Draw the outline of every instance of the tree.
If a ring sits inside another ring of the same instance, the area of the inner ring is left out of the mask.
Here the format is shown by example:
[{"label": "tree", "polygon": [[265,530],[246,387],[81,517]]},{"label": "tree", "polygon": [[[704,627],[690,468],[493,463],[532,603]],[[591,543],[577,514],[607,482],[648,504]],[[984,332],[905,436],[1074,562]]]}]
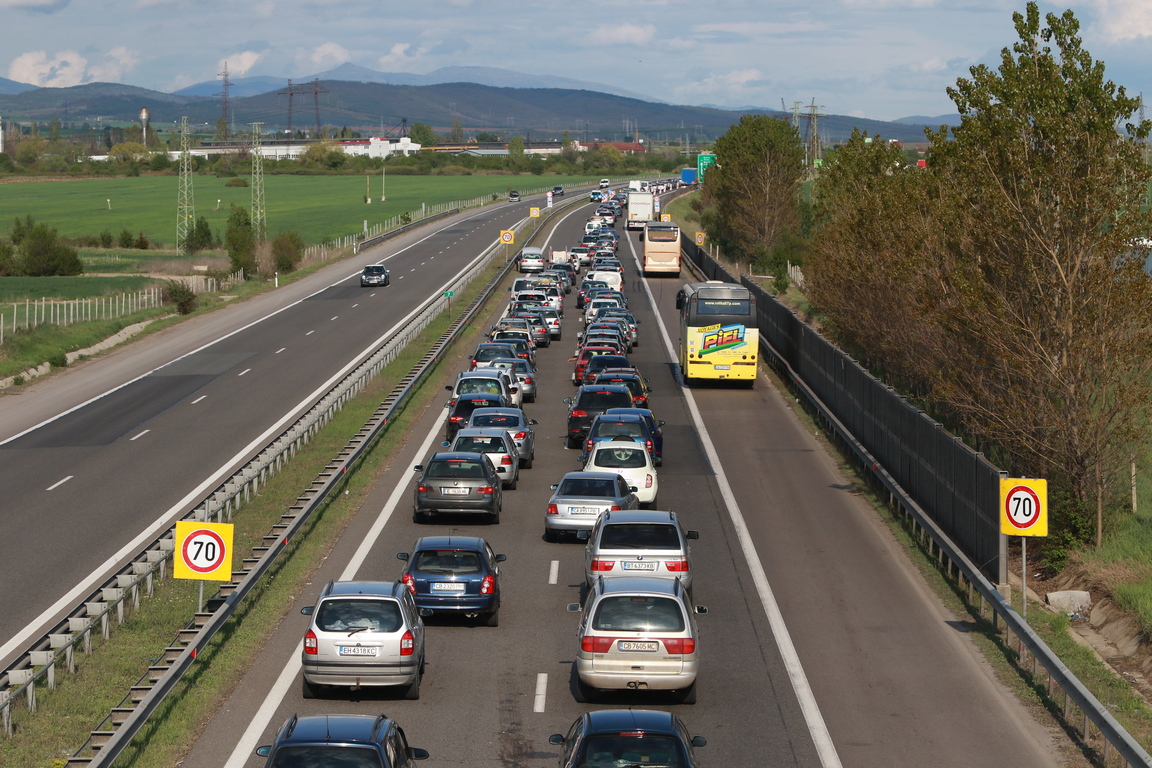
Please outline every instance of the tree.
[{"label": "tree", "polygon": [[711,223],[710,236],[738,256],[750,261],[766,258],[777,244],[789,234],[795,234],[799,226],[799,195],[803,172],[804,151],[798,133],[787,121],[765,116],[743,115],[740,122],[715,141],[717,164],[709,169],[704,186],[704,203],[714,206],[716,214]]},{"label": "tree", "polygon": [[412,142],[420,144],[423,147],[430,147],[435,146],[437,142],[437,138],[432,128],[421,122],[417,122],[412,125],[409,131],[409,137]]},{"label": "tree", "polygon": [[205,216],[200,216],[196,221],[188,239],[188,247],[190,252],[194,253],[204,250],[210,249],[213,245],[214,239],[210,224]]},{"label": "tree", "polygon": [[458,117],[453,119],[451,131],[449,137],[450,142],[454,144],[460,144],[464,142],[464,133],[461,121]]},{"label": "tree", "polygon": [[58,118],[53,118],[49,127],[49,142],[56,142],[60,140],[60,130],[61,126]]},{"label": "tree", "polygon": [[569,162],[574,163],[577,161],[579,154],[574,142],[566,130],[563,134],[561,143],[562,147],[561,152],[561,156]]},{"label": "tree", "polygon": [[499,137],[495,134],[490,132],[482,131],[476,134],[475,138],[478,143],[494,143],[499,141]]},{"label": "tree", "polygon": [[255,247],[256,243],[250,215],[247,209],[232,204],[225,231],[225,246],[231,262],[231,268],[233,272],[243,269],[246,275],[252,276],[256,273]]},{"label": "tree", "polygon": [[515,158],[522,157],[525,152],[525,145],[523,139],[517,136],[518,137],[512,137],[508,143],[508,151],[509,157]]},{"label": "tree", "polygon": [[114,161],[122,163],[139,162],[147,161],[149,153],[147,149],[143,144],[136,142],[122,142],[113,146],[109,151],[109,158]]},{"label": "tree", "polygon": [[294,231],[278,234],[271,242],[273,260],[277,271],[283,273],[289,273],[295,270],[302,256],[304,248],[304,242],[298,232]]},{"label": "tree", "polygon": [[17,262],[21,274],[28,276],[66,276],[83,274],[83,266],[76,249],[61,243],[56,229],[42,223],[35,223],[24,234],[18,246]]}]

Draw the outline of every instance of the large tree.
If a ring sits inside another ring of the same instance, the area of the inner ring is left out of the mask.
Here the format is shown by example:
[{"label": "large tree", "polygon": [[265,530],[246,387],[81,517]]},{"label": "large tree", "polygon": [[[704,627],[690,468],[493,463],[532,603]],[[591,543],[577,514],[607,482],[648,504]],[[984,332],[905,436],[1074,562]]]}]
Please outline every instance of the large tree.
[{"label": "large tree", "polygon": [[409,137],[412,142],[420,144],[423,147],[431,147],[436,145],[437,141],[437,136],[431,127],[421,122],[417,122],[412,125],[409,131]]}]

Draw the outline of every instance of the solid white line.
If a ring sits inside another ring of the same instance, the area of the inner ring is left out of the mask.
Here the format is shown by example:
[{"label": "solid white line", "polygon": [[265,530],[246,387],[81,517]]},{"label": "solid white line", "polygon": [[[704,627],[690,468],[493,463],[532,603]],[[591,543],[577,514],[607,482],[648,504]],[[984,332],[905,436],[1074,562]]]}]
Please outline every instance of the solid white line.
[{"label": "solid white line", "polygon": [[558,582],[559,560],[553,560],[550,564],[548,580],[548,585],[556,585]]},{"label": "solid white line", "polygon": [[338,314],[337,316],[333,316],[330,320],[331,321],[333,321],[337,319],[338,318]]},{"label": "solid white line", "polygon": [[252,370],[253,369],[249,368],[248,368],[236,375],[239,377],[244,375]]},{"label": "solid white line", "polygon": [[62,485],[74,477],[70,475],[64,478],[46,489],[46,491],[50,491],[55,489]]},{"label": "solid white line", "polygon": [[[819,757],[824,768],[841,768],[841,762],[803,668],[749,532],[746,523],[699,410],[692,391],[679,383],[704,451],[714,471],[717,484],[725,503],[788,675]],[[659,312],[647,278],[642,277],[641,282],[653,309],[669,359],[678,360],[678,354],[672,343],[666,326]],[[630,238],[629,245],[639,270],[640,262]]]},{"label": "solid white line", "polygon": [[[257,747],[260,739],[280,703],[293,683],[302,666],[300,660],[301,646],[297,646],[287,661],[285,666],[254,716],[225,764],[223,768],[242,768]],[[341,580],[349,580],[355,577],[372,550],[401,499],[407,495],[411,487],[409,478],[402,476],[369,531],[339,578]],[[442,426],[437,420],[417,451],[417,461],[421,460],[428,452],[434,440],[439,437]]]},{"label": "solid white line", "polygon": [[274,353],[275,354],[279,354],[286,350],[286,348],[281,348]]},{"label": "solid white line", "polygon": [[195,404],[198,403],[207,398],[207,395],[203,395],[201,396],[195,400],[191,401],[191,404]]},{"label": "solid white line", "polygon": [[311,330],[304,335],[309,336],[316,332],[314,331],[316,330]]},{"label": "solid white line", "polygon": [[355,308],[359,306],[359,303],[357,303],[352,305],[352,308]]},{"label": "solid white line", "polygon": [[150,432],[150,429],[146,429],[141,432],[130,439],[130,441],[134,441],[141,437]]},{"label": "solid white line", "polygon": [[548,676],[546,673],[539,673],[537,676],[533,710],[536,714],[545,712],[545,708]]}]

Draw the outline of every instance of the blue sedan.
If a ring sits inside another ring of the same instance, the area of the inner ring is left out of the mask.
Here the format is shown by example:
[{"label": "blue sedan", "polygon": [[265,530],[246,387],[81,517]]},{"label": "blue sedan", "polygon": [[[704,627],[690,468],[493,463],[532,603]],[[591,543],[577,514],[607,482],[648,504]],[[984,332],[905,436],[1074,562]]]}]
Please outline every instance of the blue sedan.
[{"label": "blue sedan", "polygon": [[641,416],[647,430],[647,440],[651,440],[653,457],[655,466],[661,466],[663,462],[662,454],[663,450],[663,436],[660,428],[666,423],[662,420],[656,420],[651,410],[644,408],[621,408],[608,408],[604,415],[626,415],[633,414]]},{"label": "blue sedan", "polygon": [[487,626],[498,626],[501,594],[499,564],[507,559],[504,554],[495,554],[489,544],[482,538],[461,536],[432,536],[420,538],[416,543],[412,553],[398,553],[396,558],[408,562],[401,579],[411,592],[418,608],[431,610],[435,613],[463,615],[469,618],[483,617]]}]

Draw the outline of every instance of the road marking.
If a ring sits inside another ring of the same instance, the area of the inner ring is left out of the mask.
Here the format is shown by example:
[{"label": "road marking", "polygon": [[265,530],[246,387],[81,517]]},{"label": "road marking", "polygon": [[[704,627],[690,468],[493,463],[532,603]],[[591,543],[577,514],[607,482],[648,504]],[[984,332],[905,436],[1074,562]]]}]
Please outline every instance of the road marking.
[{"label": "road marking", "polygon": [[415,268],[411,268],[413,269],[410,269],[410,272],[415,272]]},{"label": "road marking", "polygon": [[374,292],[373,292],[369,294],[369,297],[373,297],[377,294]]},{"label": "road marking", "polygon": [[238,377],[244,375],[252,370],[251,368],[248,368],[238,374]]},{"label": "road marking", "polygon": [[51,491],[57,488],[67,482],[74,477],[70,475],[64,478],[46,489],[47,491]]},{"label": "road marking", "polygon": [[533,710],[536,714],[545,712],[545,708],[548,676],[546,673],[539,673],[537,676]]},{"label": "road marking", "polygon": [[279,354],[286,350],[286,348],[281,348],[274,353],[275,354]]},{"label": "road marking", "polygon": [[553,560],[550,564],[548,580],[548,584],[552,585],[556,585],[558,582],[559,560]]},{"label": "road marking", "polygon": [[207,395],[202,395],[202,396],[191,402],[191,404],[196,404],[200,402],[205,399],[206,399]]},{"label": "road marking", "polygon": [[146,429],[141,432],[130,439],[130,441],[134,441],[141,437],[150,432],[150,429]]},{"label": "road marking", "polygon": [[339,317],[337,316],[332,316],[334,317],[330,318],[330,321],[334,321]]},{"label": "road marking", "polygon": [[316,332],[314,331],[316,330],[311,330],[304,335],[309,336]]},{"label": "road marking", "polygon": [[422,266],[426,264],[426,261],[422,261],[420,264],[421,266],[422,264]]},{"label": "road marking", "polygon": [[[677,383],[684,397],[706,456],[713,469],[716,481],[736,533],[785,667],[822,765],[826,768],[841,768],[842,764],[813,693],[747,527],[746,523],[692,393],[678,377]],[[663,342],[670,360],[679,360],[678,355],[656,303],[647,278],[641,276],[641,282],[653,309]],[[633,242],[629,240],[629,246],[638,270],[641,264]]]}]

